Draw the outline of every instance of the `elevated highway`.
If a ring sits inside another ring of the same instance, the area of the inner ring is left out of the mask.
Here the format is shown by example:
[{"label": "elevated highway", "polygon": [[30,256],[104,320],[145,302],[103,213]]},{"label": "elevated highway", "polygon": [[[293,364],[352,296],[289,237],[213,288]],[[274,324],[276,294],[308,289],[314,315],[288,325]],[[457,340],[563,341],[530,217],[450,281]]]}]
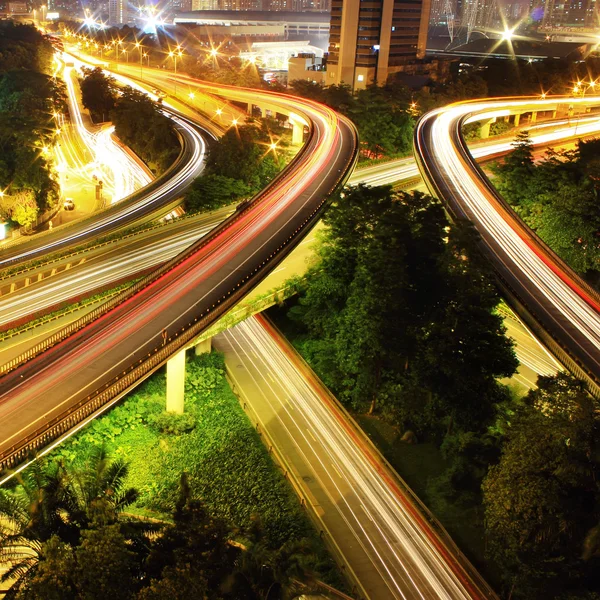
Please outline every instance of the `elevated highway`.
[{"label": "elevated highway", "polygon": [[[480,121],[487,122],[497,116],[554,110],[561,106],[582,111],[586,108],[600,105],[600,97],[574,98],[557,98],[545,99],[502,99],[461,103],[435,110],[423,116],[417,126],[414,140],[415,152],[420,171],[431,192],[443,201],[455,220],[469,219],[481,234],[482,248],[494,265],[498,280],[510,305],[561,362],[574,374],[584,380],[593,394],[600,397],[600,296],[571,269],[525,225],[493,187],[469,151],[461,133],[462,125],[467,122]],[[586,134],[584,125],[579,131],[581,136]]]},{"label": "elevated highway", "polygon": [[[206,237],[194,244],[134,287],[111,301],[110,310],[106,306],[44,342],[45,353],[38,347],[30,352],[31,360],[10,372],[0,380],[0,466],[4,469],[20,464],[28,454],[60,435],[85,413],[90,414],[120,396],[161,365],[182,346],[213,322],[263,278],[302,238],[318,218],[330,195],[346,180],[357,158],[357,141],[354,125],[322,105],[285,96],[263,93],[270,102],[278,101],[282,110],[296,110],[311,125],[306,144],[289,166],[270,186]],[[255,100],[262,92],[246,89],[247,98]],[[220,87],[218,92],[226,97],[229,88]],[[231,93],[239,97],[240,89]]]}]

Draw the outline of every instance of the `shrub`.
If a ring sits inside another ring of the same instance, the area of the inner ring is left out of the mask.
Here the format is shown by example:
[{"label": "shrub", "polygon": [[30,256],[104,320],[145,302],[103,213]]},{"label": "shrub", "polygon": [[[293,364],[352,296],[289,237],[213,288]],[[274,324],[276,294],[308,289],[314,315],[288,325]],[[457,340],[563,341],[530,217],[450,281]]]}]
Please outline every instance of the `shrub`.
[{"label": "shrub", "polygon": [[164,411],[156,415],[150,415],[149,423],[161,433],[172,435],[181,435],[190,431],[193,430],[196,425],[196,418],[190,413],[179,414],[171,412]]}]

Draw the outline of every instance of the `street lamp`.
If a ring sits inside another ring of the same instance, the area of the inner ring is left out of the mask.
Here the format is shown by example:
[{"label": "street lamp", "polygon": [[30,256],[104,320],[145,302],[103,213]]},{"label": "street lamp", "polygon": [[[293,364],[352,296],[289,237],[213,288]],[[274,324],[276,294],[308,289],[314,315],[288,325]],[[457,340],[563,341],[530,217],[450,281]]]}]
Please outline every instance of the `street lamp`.
[{"label": "street lamp", "polygon": [[181,58],[183,54],[183,53],[180,46],[176,46],[176,51],[169,51],[169,57],[173,58],[174,64],[175,86],[175,96],[177,93],[177,81],[176,77],[177,73],[177,58]]},{"label": "street lamp", "polygon": [[128,64],[128,51],[127,49],[123,49],[122,52],[123,53],[126,55],[126,61]]},{"label": "street lamp", "polygon": [[143,63],[142,61],[143,57],[143,47],[139,42],[135,42],[135,47],[138,48],[139,52],[140,60],[140,77],[143,81],[143,69],[142,71]]},{"label": "street lamp", "polygon": [[509,29],[505,29],[503,33],[502,34],[501,40],[504,41],[510,42],[512,39],[514,32],[514,30]]}]

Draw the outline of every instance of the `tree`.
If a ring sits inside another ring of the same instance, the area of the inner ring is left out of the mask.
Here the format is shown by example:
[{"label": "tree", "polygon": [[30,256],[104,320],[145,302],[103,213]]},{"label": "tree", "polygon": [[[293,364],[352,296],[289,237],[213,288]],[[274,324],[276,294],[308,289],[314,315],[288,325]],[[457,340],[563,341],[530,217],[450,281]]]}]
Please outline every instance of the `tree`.
[{"label": "tree", "polygon": [[497,384],[495,377],[512,374],[517,364],[511,344],[505,337],[501,319],[492,312],[498,301],[489,270],[477,251],[471,232],[449,226],[440,203],[421,193],[392,192],[389,188],[359,186],[343,193],[343,198],[334,201],[324,218],[327,228],[318,251],[318,261],[308,272],[306,289],[289,316],[305,325],[309,337],[301,342],[304,352],[319,374],[342,400],[358,410],[381,410],[392,420],[404,426],[437,434],[445,422],[449,431],[453,423],[468,430],[480,431],[492,417],[494,404],[504,398],[503,388]]},{"label": "tree", "polygon": [[72,547],[60,540],[59,536],[54,536],[42,545],[40,562],[34,574],[18,593],[19,600],[68,600],[76,598],[76,593],[72,578],[76,565]]},{"label": "tree", "polygon": [[156,104],[147,95],[127,86],[122,91],[121,95],[116,98],[114,107],[109,116],[115,126],[115,132],[121,141],[132,148],[145,162],[149,163],[155,172],[163,172],[173,163],[180,151],[180,144],[170,121],[160,113]]},{"label": "tree", "polygon": [[[123,488],[128,469],[124,462],[119,460],[111,461],[104,450],[100,448],[92,451],[88,460],[80,470],[67,470],[63,464],[36,461],[19,478],[19,484],[14,491],[0,491],[0,560],[9,566],[8,571],[1,576],[0,581],[16,580],[11,589],[18,591],[35,575],[39,567],[43,545],[54,536],[65,543],[75,546],[80,543],[81,532],[99,520],[107,524],[115,524],[119,512],[138,497],[134,490]],[[123,522],[120,526],[122,533],[127,536],[133,548],[139,548],[138,540],[149,527],[145,524]]]},{"label": "tree", "polygon": [[14,195],[14,202],[11,214],[11,219],[20,225],[26,228],[30,228],[36,221],[38,213],[38,208],[32,195],[26,192],[21,192]]},{"label": "tree", "polygon": [[597,522],[600,513],[598,477],[600,464],[597,453],[598,434],[594,416],[594,402],[587,394],[580,382],[564,374],[553,377],[539,377],[539,388],[530,392],[524,405],[512,420],[499,464],[491,467],[483,485],[487,537],[490,556],[502,567],[507,584],[513,586],[515,597],[532,598],[554,597],[560,590],[573,590],[595,574],[597,588],[598,557],[588,557],[587,563],[581,560],[586,535]]},{"label": "tree", "polygon": [[531,198],[531,185],[534,172],[533,147],[527,131],[518,133],[513,145],[514,150],[504,158],[503,162],[492,169],[495,175],[494,184],[501,193],[516,207],[518,212],[526,210]]},{"label": "tree", "polygon": [[184,574],[184,584],[187,589],[209,590],[214,594],[208,597],[217,597],[222,584],[233,570],[233,564],[237,551],[228,544],[228,530],[223,522],[213,518],[208,514],[202,503],[191,498],[186,474],[182,474],[178,499],[173,517],[175,522],[164,529],[159,539],[154,543],[147,562],[147,573],[151,589],[143,592],[141,598],[148,600],[165,590],[176,589],[179,576]]},{"label": "tree", "polygon": [[206,174],[197,178],[186,193],[185,200],[186,210],[190,212],[213,210],[229,204],[239,199],[250,195],[249,187],[244,184],[241,180],[213,174]]},{"label": "tree", "polygon": [[75,550],[75,558],[76,564],[73,574],[73,582],[77,592],[77,598],[81,600],[103,600],[107,598],[112,598],[116,600],[129,600],[138,586],[133,576],[136,570],[136,554],[128,547],[126,538],[120,531],[119,524],[111,524],[90,529],[83,531],[81,543]]},{"label": "tree", "polygon": [[94,121],[107,121],[110,113],[113,109],[115,105],[116,94],[114,90],[114,79],[106,74],[99,66],[93,69],[84,69],[84,77],[80,83],[83,106],[90,111]]}]

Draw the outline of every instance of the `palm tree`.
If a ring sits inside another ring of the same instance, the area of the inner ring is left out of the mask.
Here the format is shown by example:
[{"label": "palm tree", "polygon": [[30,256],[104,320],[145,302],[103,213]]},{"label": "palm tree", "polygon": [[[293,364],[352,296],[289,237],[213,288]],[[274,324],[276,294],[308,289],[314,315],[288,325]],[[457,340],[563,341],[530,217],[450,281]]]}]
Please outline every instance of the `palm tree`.
[{"label": "palm tree", "polygon": [[[60,462],[36,461],[17,478],[18,486],[13,490],[0,490],[0,564],[7,566],[7,570],[0,576],[0,582],[13,582],[6,598],[13,597],[35,573],[42,554],[44,543],[54,536],[74,547],[79,544],[82,530],[96,524],[106,524],[116,522],[121,511],[137,499],[137,491],[132,488],[124,488],[128,467],[123,460],[110,460],[104,448],[94,448],[81,468],[70,469]],[[122,531],[139,551],[145,546],[142,540],[145,533],[155,527],[146,523],[123,521]]]}]

